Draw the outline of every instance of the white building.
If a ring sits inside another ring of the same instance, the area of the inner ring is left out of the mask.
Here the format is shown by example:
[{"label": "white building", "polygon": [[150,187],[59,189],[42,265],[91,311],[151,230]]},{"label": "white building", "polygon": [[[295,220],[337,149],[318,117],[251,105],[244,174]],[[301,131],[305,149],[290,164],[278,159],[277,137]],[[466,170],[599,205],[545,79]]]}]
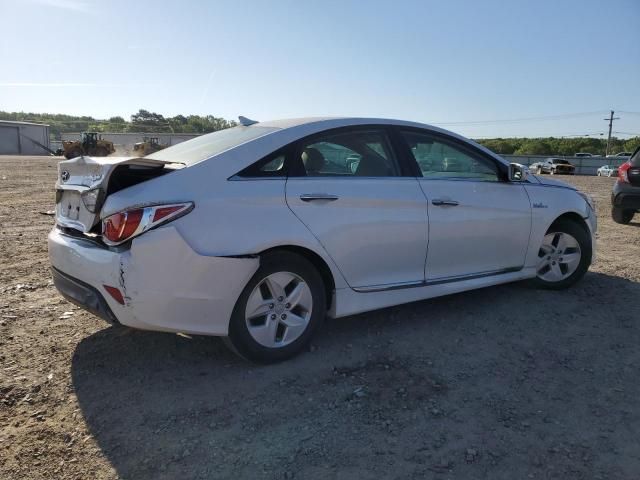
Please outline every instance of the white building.
[{"label": "white building", "polygon": [[49,125],[25,122],[0,120],[0,155],[48,155],[51,153],[46,149],[50,148],[49,131]]}]

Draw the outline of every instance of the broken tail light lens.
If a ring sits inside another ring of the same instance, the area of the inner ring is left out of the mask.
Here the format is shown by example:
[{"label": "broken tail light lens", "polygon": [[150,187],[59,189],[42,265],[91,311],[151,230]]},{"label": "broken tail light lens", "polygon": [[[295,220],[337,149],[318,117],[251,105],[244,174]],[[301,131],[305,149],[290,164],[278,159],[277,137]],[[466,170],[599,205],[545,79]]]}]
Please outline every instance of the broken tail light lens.
[{"label": "broken tail light lens", "polygon": [[81,198],[86,209],[91,213],[95,213],[97,209],[101,206],[100,204],[102,200],[102,190],[96,188],[96,189],[87,190],[81,194]]},{"label": "broken tail light lens", "polygon": [[629,177],[628,176],[628,172],[631,167],[631,162],[629,161],[630,162],[626,162],[619,167],[618,172],[618,180],[616,181],[623,183],[630,183]]},{"label": "broken tail light lens", "polygon": [[194,205],[191,201],[177,204],[159,205],[127,210],[108,216],[102,220],[102,231],[103,241],[108,245],[114,246],[125,242],[151,229],[176,219],[186,214],[192,210]]}]

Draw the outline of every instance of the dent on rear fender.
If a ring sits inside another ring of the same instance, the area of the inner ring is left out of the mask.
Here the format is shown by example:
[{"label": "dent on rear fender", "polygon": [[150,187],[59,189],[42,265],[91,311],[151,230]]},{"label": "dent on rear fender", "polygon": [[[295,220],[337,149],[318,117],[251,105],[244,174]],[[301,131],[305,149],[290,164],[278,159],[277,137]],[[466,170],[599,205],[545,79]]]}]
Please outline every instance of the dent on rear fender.
[{"label": "dent on rear fender", "polygon": [[120,271],[120,285],[125,295],[134,326],[153,329],[157,328],[201,334],[225,335],[228,330],[228,323],[238,297],[251,277],[259,267],[259,258],[246,257],[232,258],[201,255],[192,248],[174,227],[168,226],[147,232],[133,241],[128,254],[123,256]]}]

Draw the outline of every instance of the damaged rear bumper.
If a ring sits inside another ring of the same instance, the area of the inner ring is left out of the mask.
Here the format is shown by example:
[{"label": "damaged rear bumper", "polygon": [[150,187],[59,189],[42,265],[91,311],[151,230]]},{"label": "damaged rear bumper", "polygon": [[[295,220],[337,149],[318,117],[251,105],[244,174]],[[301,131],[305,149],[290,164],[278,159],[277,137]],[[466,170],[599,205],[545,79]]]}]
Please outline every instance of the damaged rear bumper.
[{"label": "damaged rear bumper", "polygon": [[95,288],[52,267],[52,275],[54,284],[60,293],[69,301],[81,307],[106,321],[111,324],[118,324],[120,323],[112,312],[103,295]]},{"label": "damaged rear bumper", "polygon": [[[85,239],[69,236],[54,227],[48,238],[50,260],[55,272],[60,276],[56,285],[64,296],[80,306],[103,318],[107,308],[121,324],[141,329],[211,335],[227,335],[229,320],[238,297],[259,265],[259,258],[231,258],[202,255],[194,251],[174,227],[169,226],[150,231],[132,241],[130,248],[110,249]],[[118,287],[124,298],[124,305],[117,302],[106,290],[104,286]]]}]

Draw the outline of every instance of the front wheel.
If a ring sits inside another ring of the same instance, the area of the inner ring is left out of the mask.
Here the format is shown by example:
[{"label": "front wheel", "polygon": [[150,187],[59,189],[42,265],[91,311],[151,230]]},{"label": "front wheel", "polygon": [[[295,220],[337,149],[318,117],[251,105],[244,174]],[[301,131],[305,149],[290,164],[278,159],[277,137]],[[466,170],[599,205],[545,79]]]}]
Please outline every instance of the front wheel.
[{"label": "front wheel", "polygon": [[553,289],[566,289],[582,278],[588,269],[592,256],[591,238],[586,228],[570,220],[562,220],[556,222],[550,227],[539,248],[538,256],[537,273],[534,284],[540,288]]},{"label": "front wheel", "polygon": [[70,159],[72,159],[78,157],[83,156],[83,152],[80,148],[76,148],[69,151],[64,154],[65,158]]},{"label": "front wheel", "polygon": [[632,210],[627,209],[623,209],[619,207],[612,207],[612,218],[616,223],[621,224],[626,224],[630,223],[634,216],[635,212]]},{"label": "front wheel", "polygon": [[322,278],[313,265],[302,256],[288,252],[275,252],[261,257],[260,267],[245,287],[234,307],[229,327],[229,335],[225,342],[240,356],[257,363],[272,363],[287,359],[301,352],[309,343],[312,336],[324,319],[326,312],[326,292]]}]

